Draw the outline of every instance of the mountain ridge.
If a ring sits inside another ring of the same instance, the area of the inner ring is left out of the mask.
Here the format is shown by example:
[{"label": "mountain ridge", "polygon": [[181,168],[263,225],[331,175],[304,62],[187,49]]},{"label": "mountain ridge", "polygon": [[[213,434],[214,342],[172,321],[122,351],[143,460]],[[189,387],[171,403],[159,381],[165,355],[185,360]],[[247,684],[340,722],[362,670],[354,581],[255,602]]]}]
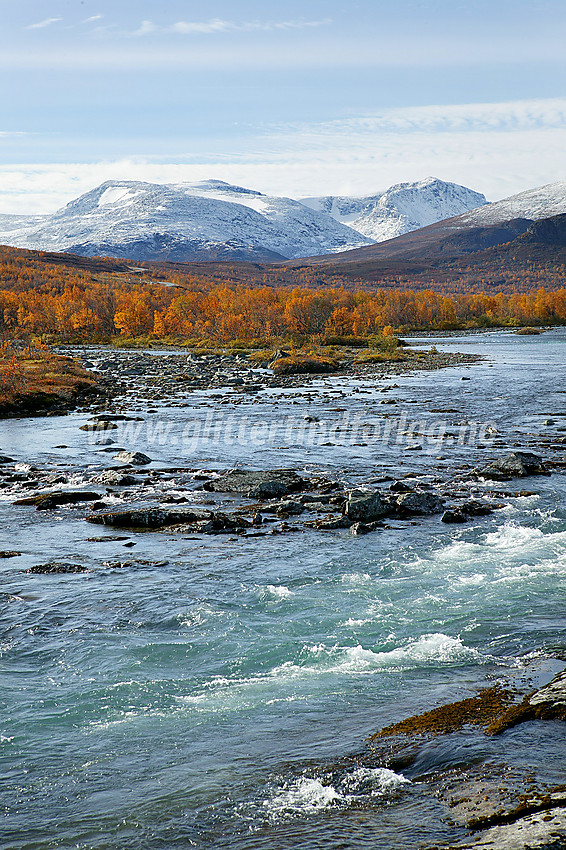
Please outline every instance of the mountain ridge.
[{"label": "mountain ridge", "polygon": [[[286,261],[305,257],[338,253],[373,244],[375,237],[360,232],[324,209],[325,203],[306,204],[289,198],[267,195],[255,190],[210,179],[194,183],[155,184],[138,181],[108,181],[75,199],[51,215],[29,217],[0,215],[0,241],[12,246],[37,250],[66,251],[91,256],[127,257],[135,261],[163,260],[176,261]],[[386,230],[413,229],[463,207],[468,211],[475,204],[485,202],[485,197],[471,190],[433,178],[419,182],[399,184],[378,195],[347,200],[363,213],[357,217],[368,232],[382,239]]]},{"label": "mountain ridge", "polygon": [[351,251],[337,253],[332,257],[321,255],[299,260],[303,265],[344,264],[377,261],[431,259],[442,256],[459,256],[503,244],[524,233],[533,221],[566,213],[566,180],[550,184],[546,184],[489,204],[451,218],[446,219],[386,241]]}]

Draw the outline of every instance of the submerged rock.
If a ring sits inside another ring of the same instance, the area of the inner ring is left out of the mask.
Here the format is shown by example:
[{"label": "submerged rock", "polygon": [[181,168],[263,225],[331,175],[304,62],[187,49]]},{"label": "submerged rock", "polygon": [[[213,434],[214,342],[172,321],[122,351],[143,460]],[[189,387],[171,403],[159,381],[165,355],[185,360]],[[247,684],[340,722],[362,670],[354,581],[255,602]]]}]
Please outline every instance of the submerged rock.
[{"label": "submerged rock", "polygon": [[474,471],[474,475],[494,480],[508,480],[517,477],[524,477],[536,475],[549,475],[542,458],[530,452],[517,451],[513,452],[508,455]]},{"label": "submerged rock", "polygon": [[5,551],[0,551],[0,559],[8,559],[21,556],[21,553],[17,551],[7,550],[3,550]]},{"label": "submerged rock", "polygon": [[386,727],[371,736],[368,741],[375,741],[380,738],[398,735],[434,735],[447,734],[461,729],[467,725],[485,726],[494,718],[500,717],[509,705],[513,698],[511,693],[496,685],[489,688],[484,689],[477,695],[432,709],[422,714],[413,716]]},{"label": "submerged rock", "polygon": [[6,464],[10,463],[15,462],[13,458],[0,454],[0,464]]},{"label": "submerged rock", "polygon": [[71,574],[89,572],[88,568],[82,565],[66,562],[51,561],[43,564],[36,565],[25,571],[25,572],[35,574]]}]

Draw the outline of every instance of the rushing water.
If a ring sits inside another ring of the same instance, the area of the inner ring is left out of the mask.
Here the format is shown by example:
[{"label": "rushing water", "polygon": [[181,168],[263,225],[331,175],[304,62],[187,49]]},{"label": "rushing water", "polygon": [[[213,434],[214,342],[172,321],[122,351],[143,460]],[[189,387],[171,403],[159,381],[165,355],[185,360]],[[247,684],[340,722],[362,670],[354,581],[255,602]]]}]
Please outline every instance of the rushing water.
[{"label": "rushing water", "polygon": [[[86,525],[77,507],[43,512],[12,505],[13,493],[0,490],[0,549],[18,549],[23,557],[2,562],[0,758],[2,762],[2,849],[58,848],[166,850],[179,847],[282,848],[412,848],[450,841],[455,835],[427,787],[428,777],[438,770],[504,759],[518,769],[532,768],[541,783],[563,781],[564,749],[550,724],[520,727],[497,740],[470,732],[421,749],[412,764],[394,771],[380,763],[362,766],[346,757],[363,749],[365,738],[380,727],[436,704],[470,695],[493,680],[519,681],[524,673],[547,680],[555,669],[551,660],[565,654],[566,480],[563,473],[502,487],[511,493],[526,485],[535,494],[505,499],[504,509],[463,526],[443,525],[437,516],[356,538],[342,530],[247,538],[137,534],[131,549],[123,541],[87,542],[98,527]],[[396,411],[413,420],[429,417],[432,409],[454,409],[455,435],[460,420],[495,424],[499,433],[486,444],[452,442],[409,453],[401,442],[329,440],[305,443],[297,429],[277,443],[216,439],[202,427],[200,441],[182,441],[184,425],[227,414],[230,407],[204,393],[187,396],[185,407],[162,408],[158,414],[173,426],[157,446],[142,428],[134,445],[157,459],[153,467],[293,467],[361,483],[413,471],[447,475],[518,446],[535,448],[537,434],[566,432],[566,333],[560,329],[530,338],[498,333],[425,341],[442,349],[480,353],[488,359],[478,365],[394,378]],[[69,474],[73,483],[84,485],[86,473],[111,463],[78,427],[87,417],[74,416],[0,422],[0,450],[19,460]],[[306,396],[265,390],[237,412],[254,424],[313,414],[325,421],[360,415],[377,421],[383,413],[381,388],[394,382],[331,377],[310,385]],[[54,557],[87,565],[92,571],[75,575],[35,575],[23,570]],[[104,566],[115,560],[135,562],[121,569]]]}]

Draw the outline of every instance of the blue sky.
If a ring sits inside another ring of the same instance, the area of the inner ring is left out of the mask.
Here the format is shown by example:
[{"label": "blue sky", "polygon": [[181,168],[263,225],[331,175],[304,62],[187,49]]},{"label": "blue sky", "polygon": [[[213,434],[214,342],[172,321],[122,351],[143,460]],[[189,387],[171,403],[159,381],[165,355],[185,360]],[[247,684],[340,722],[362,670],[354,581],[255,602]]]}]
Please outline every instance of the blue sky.
[{"label": "blue sky", "polygon": [[200,2],[77,0],[0,0],[0,212],[48,212],[106,179],[141,179],[168,182],[218,177],[269,192],[299,196],[326,193],[368,194],[397,182],[433,176],[466,184],[495,199],[536,185],[566,178],[566,3],[562,0],[364,0],[347,4],[333,0]]}]

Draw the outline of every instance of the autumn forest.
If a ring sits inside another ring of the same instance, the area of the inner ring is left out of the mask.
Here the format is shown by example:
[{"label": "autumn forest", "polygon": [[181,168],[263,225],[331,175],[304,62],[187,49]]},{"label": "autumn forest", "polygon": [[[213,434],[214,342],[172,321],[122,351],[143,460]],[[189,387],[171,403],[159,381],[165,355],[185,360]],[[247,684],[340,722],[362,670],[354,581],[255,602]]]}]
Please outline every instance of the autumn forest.
[{"label": "autumn forest", "polygon": [[205,276],[201,263],[196,276],[190,267],[131,269],[122,262],[59,257],[7,248],[0,248],[0,334],[3,339],[33,339],[45,342],[111,342],[140,339],[219,344],[240,341],[250,344],[267,344],[275,340],[320,341],[329,336],[364,337],[379,333],[387,326],[397,330],[535,326],[566,324],[566,287],[555,276],[550,287],[539,286],[532,291],[448,293],[427,288],[398,288],[367,284],[356,287],[342,285],[320,286],[320,270],[315,288],[308,279],[298,285],[274,286],[259,274],[255,284]]}]

